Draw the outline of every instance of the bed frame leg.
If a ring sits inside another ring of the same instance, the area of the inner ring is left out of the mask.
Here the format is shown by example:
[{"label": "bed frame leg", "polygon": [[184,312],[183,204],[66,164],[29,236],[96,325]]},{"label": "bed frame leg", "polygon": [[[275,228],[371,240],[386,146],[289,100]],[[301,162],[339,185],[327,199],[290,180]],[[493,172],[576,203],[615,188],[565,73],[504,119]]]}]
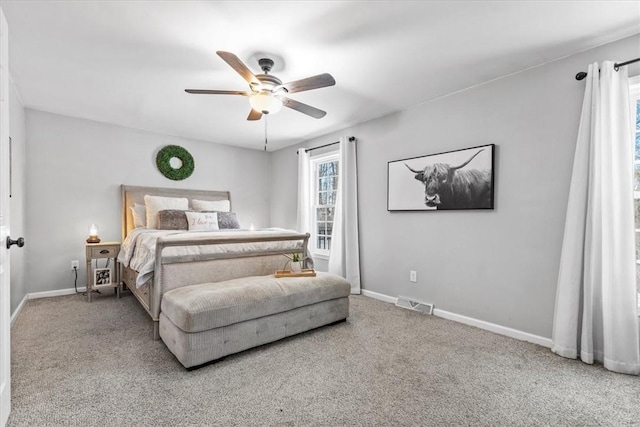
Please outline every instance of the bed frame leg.
[{"label": "bed frame leg", "polygon": [[159,330],[159,321],[153,321],[153,340],[156,341],[160,339]]}]

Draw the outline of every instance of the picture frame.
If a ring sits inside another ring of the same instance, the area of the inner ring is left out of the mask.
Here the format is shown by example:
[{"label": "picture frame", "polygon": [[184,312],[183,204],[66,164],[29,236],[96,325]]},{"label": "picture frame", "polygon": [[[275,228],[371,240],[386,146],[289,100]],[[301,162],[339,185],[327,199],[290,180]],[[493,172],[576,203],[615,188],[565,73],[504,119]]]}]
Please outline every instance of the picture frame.
[{"label": "picture frame", "polygon": [[94,271],[94,288],[108,287],[112,286],[112,273],[110,268],[95,268]]},{"label": "picture frame", "polygon": [[387,211],[425,211],[494,209],[494,167],[495,143],[456,150],[391,161],[387,165]]}]

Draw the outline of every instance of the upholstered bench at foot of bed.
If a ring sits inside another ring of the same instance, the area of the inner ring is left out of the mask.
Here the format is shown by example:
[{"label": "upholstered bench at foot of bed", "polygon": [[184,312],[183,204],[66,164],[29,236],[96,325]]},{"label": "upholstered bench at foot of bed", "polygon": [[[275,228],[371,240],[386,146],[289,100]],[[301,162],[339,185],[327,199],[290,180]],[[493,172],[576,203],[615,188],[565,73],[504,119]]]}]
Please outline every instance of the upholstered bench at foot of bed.
[{"label": "upholstered bench at foot of bed", "polygon": [[186,368],[197,366],[225,356],[348,318],[350,286],[349,282],[338,276],[319,272],[317,277],[300,277],[278,278],[272,276],[253,276],[221,282],[191,285],[169,291],[163,296],[159,323],[160,336],[169,349]]}]

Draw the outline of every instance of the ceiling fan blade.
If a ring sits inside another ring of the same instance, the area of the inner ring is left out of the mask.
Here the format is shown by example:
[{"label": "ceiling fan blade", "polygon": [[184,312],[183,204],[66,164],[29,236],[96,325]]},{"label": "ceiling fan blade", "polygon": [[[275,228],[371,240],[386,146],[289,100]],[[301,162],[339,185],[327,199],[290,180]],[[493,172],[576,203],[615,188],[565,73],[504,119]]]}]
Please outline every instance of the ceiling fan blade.
[{"label": "ceiling fan blade", "polygon": [[232,53],[223,51],[217,51],[216,53],[229,65],[239,74],[251,85],[261,85],[260,81],[256,77],[249,69],[237,56]]},{"label": "ceiling fan blade", "polygon": [[247,120],[251,121],[260,120],[262,116],[262,113],[251,109],[249,114],[247,118]]},{"label": "ceiling fan blade", "polygon": [[329,73],[322,74],[295,81],[286,83],[282,85],[289,93],[293,93],[305,91],[335,85],[336,83],[334,79]]},{"label": "ceiling fan blade", "polygon": [[234,95],[238,95],[247,96],[251,94],[248,92],[240,91],[218,90],[209,90],[189,89],[185,89],[185,92],[193,94],[213,94]]},{"label": "ceiling fan blade", "polygon": [[314,118],[319,119],[325,116],[326,112],[306,104],[285,97],[280,98],[283,103],[283,106],[290,108],[310,116]]}]

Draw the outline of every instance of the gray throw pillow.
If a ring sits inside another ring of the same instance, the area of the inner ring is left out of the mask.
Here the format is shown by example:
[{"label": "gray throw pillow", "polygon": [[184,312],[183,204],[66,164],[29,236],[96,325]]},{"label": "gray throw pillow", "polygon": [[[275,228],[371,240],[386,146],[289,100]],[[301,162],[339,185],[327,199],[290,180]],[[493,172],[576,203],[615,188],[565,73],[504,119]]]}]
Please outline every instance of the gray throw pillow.
[{"label": "gray throw pillow", "polygon": [[186,215],[184,210],[160,210],[157,215],[157,229],[164,230],[188,230],[188,224]]},{"label": "gray throw pillow", "polygon": [[240,225],[235,212],[217,212],[219,229],[240,229]]},{"label": "gray throw pillow", "polygon": [[235,212],[208,211],[201,211],[207,213],[217,213],[218,222],[218,226],[220,230],[225,229],[239,229],[241,228]]}]

